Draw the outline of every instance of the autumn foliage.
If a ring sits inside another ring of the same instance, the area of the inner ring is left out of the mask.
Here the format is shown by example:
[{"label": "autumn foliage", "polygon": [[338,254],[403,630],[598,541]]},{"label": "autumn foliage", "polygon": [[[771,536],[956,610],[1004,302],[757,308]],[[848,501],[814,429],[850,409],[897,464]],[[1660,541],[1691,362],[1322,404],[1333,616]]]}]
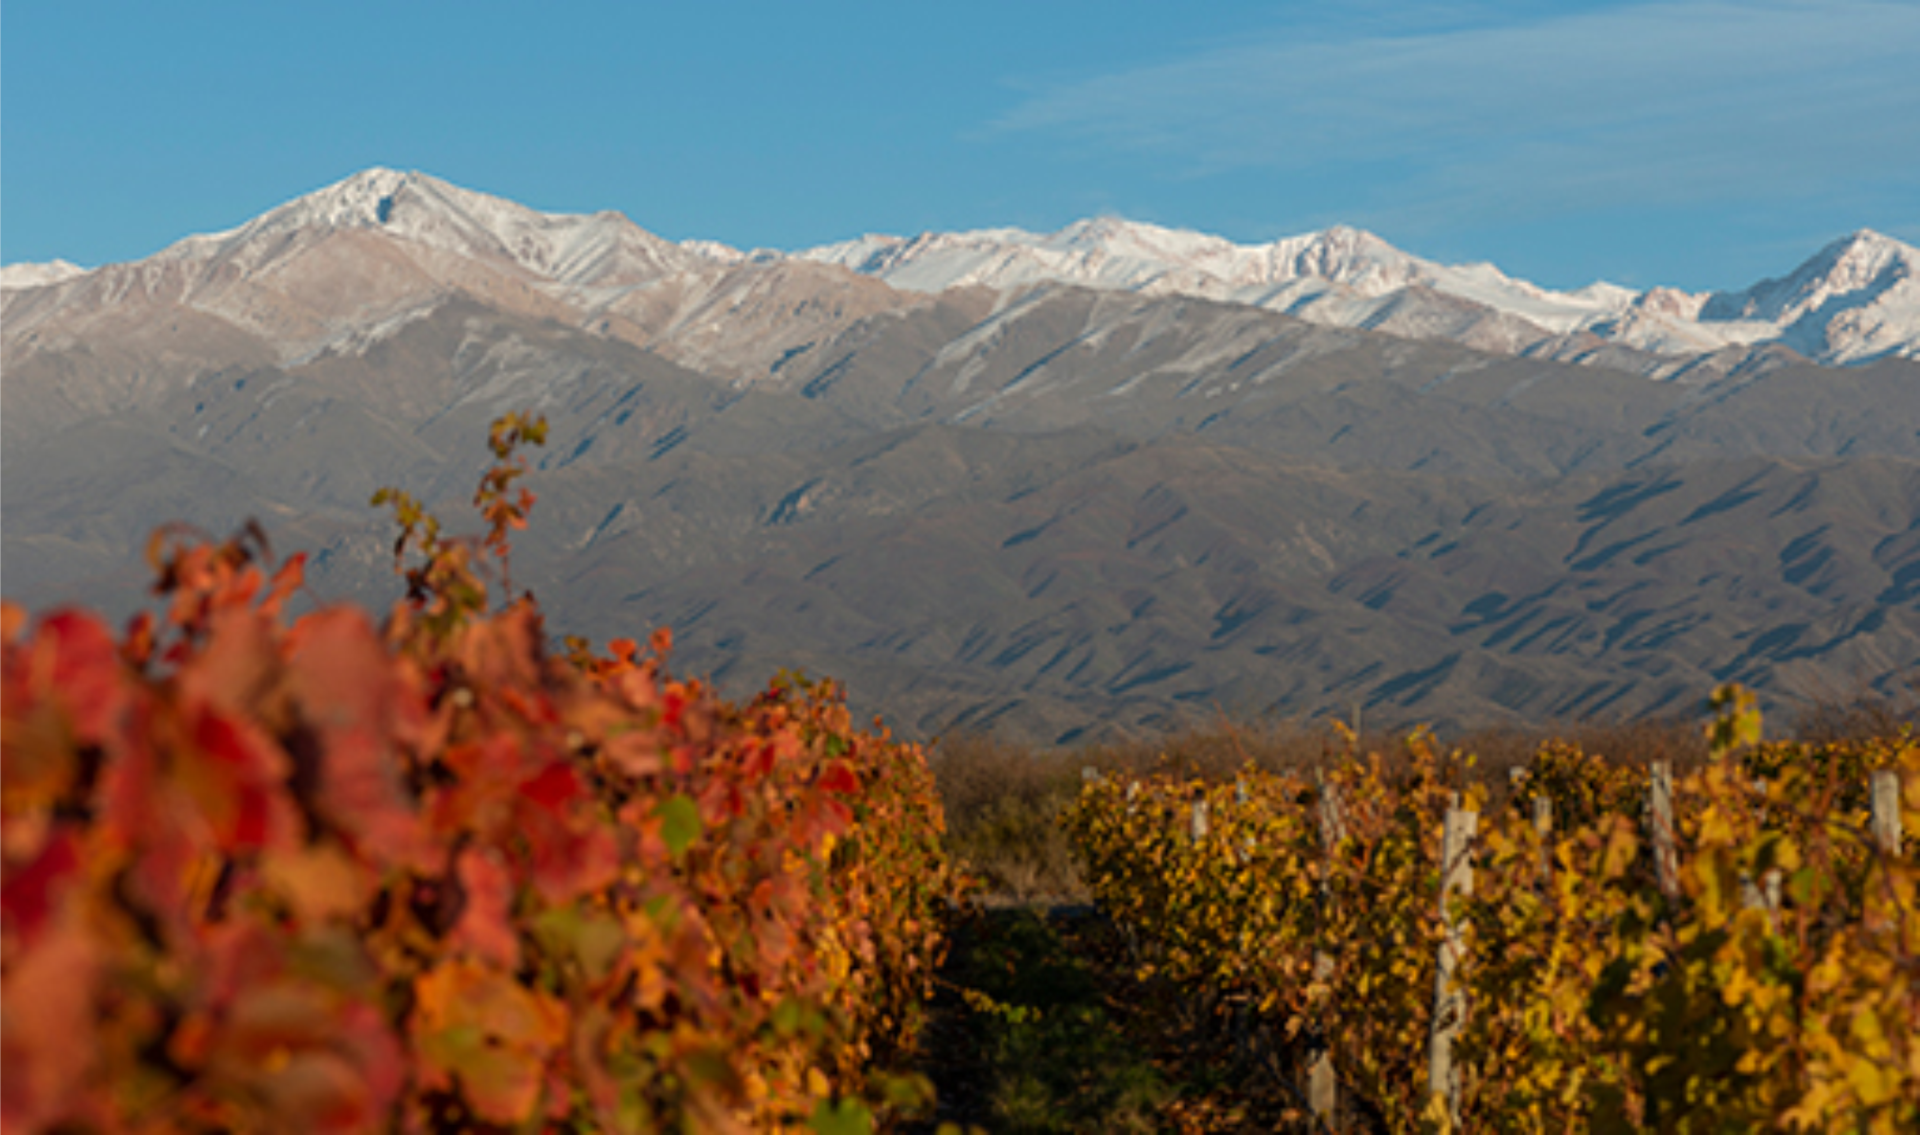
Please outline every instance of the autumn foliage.
[{"label": "autumn foliage", "polygon": [[667,673],[668,636],[550,652],[537,605],[524,597],[489,612],[485,579],[531,504],[510,454],[544,427],[511,417],[494,429],[495,465],[476,496],[488,533],[454,540],[413,500],[389,491],[402,534],[394,552],[410,592],[382,622],[349,605],[288,617],[303,557],[274,566],[257,531],[219,544],[164,530],[149,549],[164,606],[118,635],[87,611],[4,612],[4,1118],[6,1131],[854,1130],[924,1086],[876,1074],[909,1043],[944,942],[940,923],[955,884],[942,850],[942,819],[920,751],[854,726],[835,686],[783,679],[745,705]]},{"label": "autumn foliage", "polygon": [[[1869,832],[1867,782],[1873,770],[1895,770],[1906,784],[1899,807],[1908,834],[1920,826],[1920,739],[1910,732],[1872,740],[1759,744],[1759,716],[1732,691],[1708,736],[1713,757],[1673,785],[1679,872],[1671,893],[1658,886],[1645,816],[1648,770],[1552,741],[1537,751],[1508,807],[1493,809],[1467,758],[1415,733],[1395,777],[1379,754],[1351,750],[1318,775],[1246,769],[1235,783],[1127,773],[1089,781],[1064,816],[1093,896],[1135,944],[1138,974],[1221,1016],[1298,1067],[1326,1052],[1348,1099],[1395,1131],[1601,1132],[1810,1131],[1909,1132],[1920,1128],[1920,864],[1911,833],[1899,854],[1878,847]],[[1441,822],[1455,799],[1480,815],[1472,892],[1452,906],[1466,937],[1460,983],[1467,1008],[1454,1059],[1464,1072],[1457,1123],[1429,1090],[1427,1057],[1441,929]],[[1542,832],[1534,799],[1550,803],[1551,830]]]}]

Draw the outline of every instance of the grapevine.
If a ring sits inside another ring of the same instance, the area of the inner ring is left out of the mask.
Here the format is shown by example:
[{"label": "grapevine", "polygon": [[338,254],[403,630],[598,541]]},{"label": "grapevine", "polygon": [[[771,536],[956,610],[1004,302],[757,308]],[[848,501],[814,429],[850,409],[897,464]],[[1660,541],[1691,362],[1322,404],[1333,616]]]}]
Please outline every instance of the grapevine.
[{"label": "grapevine", "polygon": [[[1172,983],[1203,1013],[1253,1005],[1256,1025],[1297,1080],[1313,1051],[1328,1051],[1345,1093],[1392,1130],[1462,1128],[1493,1131],[1913,1130],[1920,1125],[1920,870],[1910,838],[1897,855],[1876,846],[1868,830],[1866,779],[1875,770],[1897,770],[1905,784],[1900,812],[1910,833],[1920,815],[1920,740],[1910,735],[1819,746],[1760,742],[1758,713],[1730,689],[1710,730],[1714,759],[1675,781],[1680,869],[1676,893],[1657,886],[1643,813],[1648,771],[1553,741],[1536,754],[1509,806],[1481,816],[1472,893],[1451,908],[1466,929],[1465,1018],[1454,1057],[1467,1070],[1452,1114],[1428,1084],[1424,1056],[1432,1023],[1436,948],[1444,931],[1438,901],[1440,820],[1451,805],[1485,813],[1488,794],[1471,780],[1471,761],[1418,734],[1408,740],[1404,775],[1387,777],[1381,757],[1351,748],[1321,774],[1243,771],[1232,786],[1166,776],[1110,777],[1087,784],[1064,818],[1095,899],[1133,944],[1141,977]],[[1318,818],[1331,805],[1340,819],[1331,831]]]},{"label": "grapevine", "polygon": [[[955,884],[942,847],[942,819],[920,750],[852,723],[838,686],[785,679],[743,705],[668,673],[669,634],[550,652],[537,603],[510,594],[505,538],[532,506],[512,450],[542,437],[545,423],[515,417],[495,424],[493,467],[475,498],[490,529],[482,539],[452,539],[416,500],[387,489],[402,532],[394,554],[409,591],[381,624],[354,606],[325,606],[289,620],[305,561],[297,555],[274,567],[258,531],[218,544],[169,528],[150,547],[164,609],[116,634],[88,611],[4,609],[4,1124],[18,1131],[858,1130],[891,1107],[927,1095],[924,1082],[880,1072],[907,1051],[944,944],[941,921]],[[483,569],[495,562],[509,600],[490,609]]]}]

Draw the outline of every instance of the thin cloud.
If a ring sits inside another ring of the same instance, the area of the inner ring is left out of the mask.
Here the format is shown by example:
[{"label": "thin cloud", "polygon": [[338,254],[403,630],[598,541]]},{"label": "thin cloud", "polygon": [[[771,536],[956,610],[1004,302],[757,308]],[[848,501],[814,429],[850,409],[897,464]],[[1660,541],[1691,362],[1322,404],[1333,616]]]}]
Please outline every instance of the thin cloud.
[{"label": "thin cloud", "polygon": [[1920,6],[1888,3],[1683,3],[1627,6],[1553,18],[1419,34],[1305,41],[1283,36],[1040,92],[999,120],[993,129],[1071,139],[1097,151],[1133,152],[1163,162],[1174,175],[1200,177],[1251,169],[1291,172],[1367,169],[1375,207],[1438,218],[1525,211],[1540,216],[1631,201],[1644,206],[1845,192],[1867,185],[1920,185]]}]

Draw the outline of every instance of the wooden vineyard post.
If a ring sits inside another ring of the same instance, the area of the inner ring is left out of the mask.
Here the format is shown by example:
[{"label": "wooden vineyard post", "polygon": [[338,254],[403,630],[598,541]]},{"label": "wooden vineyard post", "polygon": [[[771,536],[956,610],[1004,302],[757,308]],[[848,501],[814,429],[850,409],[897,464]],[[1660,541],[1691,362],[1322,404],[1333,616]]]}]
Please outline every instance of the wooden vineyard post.
[{"label": "wooden vineyard post", "polygon": [[1771,925],[1778,913],[1781,901],[1781,873],[1777,868],[1767,871],[1758,886],[1750,876],[1743,875],[1740,881],[1742,908],[1765,910]]},{"label": "wooden vineyard post", "polygon": [[[1142,951],[1137,928],[1133,922],[1115,919],[1116,924],[1121,933],[1128,957],[1133,965],[1138,966],[1142,960]],[[1136,775],[1129,775],[1125,795],[1127,817],[1131,820],[1137,813],[1141,784]]]},{"label": "wooden vineyard post", "polygon": [[[1542,885],[1551,885],[1551,860],[1552,806],[1550,798],[1542,793],[1533,797],[1531,804],[1531,821],[1541,843],[1536,863],[1536,879]],[[1529,769],[1519,766],[1513,766],[1508,769],[1511,790],[1517,794],[1524,787]]]},{"label": "wooden vineyard post", "polygon": [[[1318,1121],[1329,1131],[1339,1131],[1339,1090],[1322,1012],[1319,1032],[1310,1051],[1308,1070],[1308,1092],[1309,1108]],[[1326,872],[1330,871],[1334,850],[1345,837],[1345,826],[1337,785],[1327,782],[1323,774],[1316,773],[1319,790],[1319,821],[1321,841],[1326,858],[1321,881],[1320,896],[1323,908],[1331,901]],[[1314,954],[1312,980],[1315,985],[1325,984],[1333,975],[1336,961],[1323,942]]]},{"label": "wooden vineyard post", "polygon": [[[1769,869],[1757,882],[1752,875],[1743,873],[1738,881],[1743,909],[1763,910],[1766,914],[1770,928],[1775,926],[1781,903],[1782,873],[1777,869]],[[1756,808],[1758,821],[1763,828],[1767,821],[1768,784],[1763,778],[1752,778],[1747,787],[1758,802]]]},{"label": "wooden vineyard post", "polygon": [[[1764,911],[1770,928],[1777,928],[1777,920],[1781,908],[1782,872],[1777,868],[1767,870],[1757,881],[1753,876],[1743,873],[1739,881],[1741,902],[1744,909]],[[1756,778],[1749,783],[1750,791],[1759,799],[1758,814],[1761,825],[1766,823],[1768,786],[1764,780]]]},{"label": "wooden vineyard post", "polygon": [[[1901,855],[1903,841],[1899,771],[1891,769],[1881,769],[1871,773],[1869,784],[1870,792],[1869,834],[1875,849],[1890,858]],[[1871,921],[1884,930],[1887,916],[1885,912],[1876,912]]]},{"label": "wooden vineyard post", "polygon": [[1671,899],[1679,894],[1678,862],[1675,846],[1671,767],[1667,761],[1655,761],[1649,767],[1648,814],[1649,836],[1652,844],[1658,885],[1665,896]]},{"label": "wooden vineyard post", "polygon": [[1346,837],[1344,817],[1337,784],[1328,783],[1322,775],[1317,774],[1320,789],[1319,808],[1320,835],[1324,849],[1329,852]]},{"label": "wooden vineyard post", "polygon": [[1458,974],[1464,959],[1464,934],[1451,909],[1452,898],[1472,895],[1473,874],[1469,848],[1477,827],[1477,813],[1451,807],[1446,815],[1442,845],[1442,883],[1440,899],[1443,939],[1439,950],[1429,1049],[1429,1090],[1441,1096],[1455,1126],[1459,1121],[1460,1074],[1453,1061],[1453,1046],[1464,1025],[1468,1007]]},{"label": "wooden vineyard post", "polygon": [[[1196,786],[1193,790],[1189,819],[1188,831],[1189,841],[1197,860],[1201,853],[1210,831],[1208,804],[1204,788]],[[1217,1002],[1216,995],[1217,991],[1209,981],[1201,984],[1195,1008],[1197,1020],[1203,1029],[1211,1024]]]},{"label": "wooden vineyard post", "polygon": [[[1243,777],[1236,777],[1235,788],[1236,820],[1246,826],[1251,796]],[[1253,832],[1249,831],[1243,837],[1241,849],[1241,862],[1247,863],[1252,861],[1256,847],[1256,840]]]},{"label": "wooden vineyard post", "polygon": [[1900,812],[1900,778],[1897,770],[1883,769],[1871,773],[1871,831],[1875,846],[1888,856],[1899,856],[1902,848],[1902,828]]},{"label": "wooden vineyard post", "polygon": [[1535,796],[1532,802],[1532,823],[1541,840],[1537,869],[1539,877],[1545,884],[1551,885],[1552,875],[1551,837],[1553,828],[1551,800],[1545,795]]}]

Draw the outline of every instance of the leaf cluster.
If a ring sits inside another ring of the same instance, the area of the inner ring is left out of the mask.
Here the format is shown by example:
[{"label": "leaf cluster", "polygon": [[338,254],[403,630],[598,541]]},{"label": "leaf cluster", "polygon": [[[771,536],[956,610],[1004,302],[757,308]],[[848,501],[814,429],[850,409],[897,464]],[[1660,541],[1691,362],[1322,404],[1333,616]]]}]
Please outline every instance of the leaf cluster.
[{"label": "leaf cluster", "polygon": [[[4,610],[3,921],[5,1127],[23,1131],[856,1131],[928,1094],[924,1082],[879,1073],[907,1050],[945,945],[943,919],[957,884],[944,856],[942,819],[922,752],[852,723],[836,685],[783,679],[744,705],[667,672],[670,635],[549,652],[537,605],[525,598],[492,612],[473,572],[475,546],[451,541],[411,497],[391,492],[402,541],[424,557],[384,623],[353,607],[323,607],[290,621],[283,608],[301,581],[299,556],[274,569],[257,530],[219,545],[166,529],[151,547],[164,609],[116,636],[91,612]],[[545,430],[537,420],[503,419],[491,439],[497,465],[476,498],[491,529],[476,547],[505,563],[506,537],[531,505],[507,456]]]},{"label": "leaf cluster", "polygon": [[[1865,778],[1877,768],[1900,771],[1906,830],[1920,828],[1920,741],[1909,735],[1816,744],[1765,743],[1749,698],[1724,690],[1708,734],[1714,758],[1674,783],[1681,871],[1677,894],[1658,889],[1645,824],[1646,771],[1549,741],[1533,757],[1508,808],[1481,817],[1472,891],[1451,909],[1469,937],[1459,981],[1468,1005],[1454,1059],[1466,1069],[1458,1125],[1488,1131],[1910,1130],[1920,1125],[1920,870],[1911,839],[1897,856],[1875,848],[1868,831]],[[1137,944],[1141,966],[1210,1004],[1250,998],[1279,1035],[1312,1041],[1284,1057],[1329,1051],[1344,1086],[1396,1131],[1452,1125],[1429,1091],[1426,1061],[1442,915],[1439,898],[1441,820],[1468,761],[1415,734],[1393,778],[1379,755],[1351,749],[1324,777],[1243,773],[1237,789],[1160,776],[1113,776],[1089,783],[1064,817],[1097,902]],[[1484,810],[1486,793],[1469,785],[1461,805]],[[1551,826],[1538,826],[1534,800],[1549,802]],[[1338,802],[1338,825],[1326,826],[1327,803]]]}]

